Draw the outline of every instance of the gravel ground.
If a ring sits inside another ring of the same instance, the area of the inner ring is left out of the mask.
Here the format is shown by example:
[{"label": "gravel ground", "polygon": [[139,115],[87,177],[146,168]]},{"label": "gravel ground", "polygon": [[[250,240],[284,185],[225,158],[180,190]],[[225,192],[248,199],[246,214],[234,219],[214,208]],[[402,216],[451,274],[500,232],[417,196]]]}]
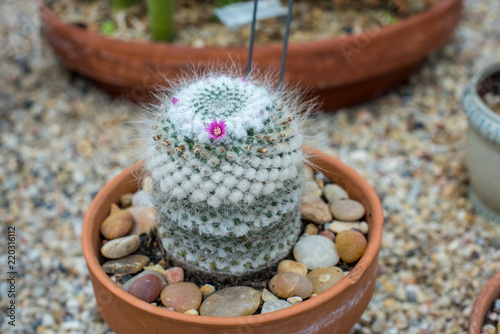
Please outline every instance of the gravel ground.
[{"label": "gravel ground", "polygon": [[[453,38],[444,48],[433,54],[407,85],[388,95],[366,104],[343,110],[335,114],[317,114],[307,125],[323,131],[309,143],[339,158],[359,171],[377,191],[384,206],[386,219],[379,263],[379,275],[375,296],[352,333],[464,333],[474,297],[490,277],[500,270],[500,226],[474,215],[466,195],[467,182],[464,152],[466,121],[459,103],[466,82],[478,69],[499,60],[500,12],[497,0],[465,0],[466,7],[462,24]],[[125,123],[141,112],[137,107],[112,100],[84,80],[71,74],[58,63],[45,43],[38,36],[34,0],[5,0],[0,3],[0,182],[0,212],[3,234],[0,238],[2,250],[0,293],[0,320],[2,333],[108,333],[109,329],[98,313],[80,244],[80,233],[83,217],[93,197],[104,184],[133,161],[133,128]],[[7,241],[6,226],[16,226],[16,327],[9,326],[4,313],[10,299],[6,298],[10,286],[4,278],[8,270],[5,253]]]}]

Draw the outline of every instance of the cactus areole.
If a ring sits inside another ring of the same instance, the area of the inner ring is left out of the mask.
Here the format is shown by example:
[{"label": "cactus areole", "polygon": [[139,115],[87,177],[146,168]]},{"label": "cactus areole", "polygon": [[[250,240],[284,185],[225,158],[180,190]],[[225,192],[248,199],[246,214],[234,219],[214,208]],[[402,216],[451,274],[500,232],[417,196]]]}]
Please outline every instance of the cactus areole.
[{"label": "cactus areole", "polygon": [[192,273],[226,278],[246,276],[266,269],[288,255],[300,232],[300,204],[302,189],[304,155],[301,148],[303,137],[300,121],[309,104],[300,104],[300,96],[287,90],[277,91],[267,82],[225,74],[199,75],[196,80],[186,80],[161,96],[161,102],[150,110],[151,116],[147,123],[146,167],[154,182],[154,199],[159,219],[158,231],[168,257]]}]

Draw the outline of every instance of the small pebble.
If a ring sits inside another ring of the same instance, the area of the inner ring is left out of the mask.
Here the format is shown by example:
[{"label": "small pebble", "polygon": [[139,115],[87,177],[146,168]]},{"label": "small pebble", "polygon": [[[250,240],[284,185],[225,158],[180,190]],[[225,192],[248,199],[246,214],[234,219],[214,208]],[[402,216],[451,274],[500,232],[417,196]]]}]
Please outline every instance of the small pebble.
[{"label": "small pebble", "polygon": [[270,280],[269,284],[269,288],[272,293],[277,296],[284,299],[295,296],[299,296],[304,299],[310,296],[312,292],[313,287],[311,282],[305,276],[292,272],[282,272],[277,274]]},{"label": "small pebble", "polygon": [[335,234],[328,230],[323,230],[325,231],[321,231],[318,235],[325,237],[329,239],[333,242],[335,241]]},{"label": "small pebble", "polygon": [[288,302],[293,305],[301,303],[303,300],[302,298],[298,296],[293,296],[295,297],[291,297],[287,298],[287,302]]},{"label": "small pebble", "polygon": [[261,297],[263,302],[265,302],[273,300],[278,300],[279,298],[268,290],[269,289],[264,288],[261,293]]},{"label": "small pebble", "polygon": [[331,267],[327,268],[322,268],[316,269],[310,272],[306,277],[312,282],[313,288],[313,293],[318,294],[328,289],[337,283],[343,278],[344,278],[344,274],[341,268],[337,267]]},{"label": "small pebble", "polygon": [[330,205],[330,210],[333,216],[337,219],[343,221],[350,221],[348,222],[356,221],[362,218],[365,214],[365,209],[363,205],[359,202],[351,199],[341,200],[335,202]]},{"label": "small pebble", "polygon": [[357,231],[353,230],[344,231],[337,234],[335,242],[338,254],[343,261],[347,263],[352,263],[360,259],[364,253],[367,247],[367,241],[363,234]]},{"label": "small pebble", "polygon": [[309,235],[314,235],[318,234],[318,229],[316,225],[312,224],[308,224],[305,229],[304,234]]},{"label": "small pebble", "polygon": [[129,256],[115,260],[106,261],[102,266],[104,271],[109,274],[133,274],[138,272],[151,260],[147,256],[134,254]]},{"label": "small pebble", "polygon": [[161,274],[162,276],[165,272],[165,270],[160,264],[156,264],[153,266],[149,265],[144,267],[144,270],[148,270],[155,271]]},{"label": "small pebble", "polygon": [[205,299],[200,308],[200,314],[204,316],[234,317],[239,316],[252,315],[259,308],[261,299],[259,292],[249,287],[239,286],[231,287],[220,290],[214,293]]},{"label": "small pebble", "polygon": [[276,299],[278,300],[272,300],[264,302],[264,303],[262,307],[261,314],[272,312],[292,306],[293,305],[284,300]]},{"label": "small pebble", "polygon": [[490,324],[485,324],[487,325],[483,325],[481,332],[481,334],[497,334],[495,326],[494,326]]},{"label": "small pebble", "polygon": [[101,254],[107,258],[112,259],[116,259],[124,257],[133,253],[139,248],[140,244],[140,238],[136,235],[130,235],[132,236],[127,236],[111,240],[104,244],[101,249]]},{"label": "small pebble", "polygon": [[333,218],[327,205],[321,198],[317,197],[312,200],[306,202],[302,202],[301,207],[301,219],[312,222],[316,224],[322,225],[331,221]]},{"label": "small pebble", "polygon": [[215,288],[214,286],[209,284],[204,284],[200,289],[201,292],[203,297],[205,298],[209,296],[215,292]]},{"label": "small pebble", "polygon": [[156,275],[152,274],[148,274],[141,277],[131,284],[128,290],[129,293],[138,298],[148,303],[150,303],[157,299],[162,289],[162,285],[160,279]]},{"label": "small pebble", "polygon": [[154,206],[152,198],[150,193],[144,190],[138,190],[133,196],[132,201],[132,205],[134,206],[143,207],[154,208]]},{"label": "small pebble", "polygon": [[290,260],[284,260],[279,263],[278,268],[277,267],[278,272],[294,272],[301,275],[306,276],[308,271],[307,267],[303,264],[296,261]]},{"label": "small pebble", "polygon": [[132,203],[132,199],[134,195],[134,193],[126,193],[120,197],[120,203],[122,208],[128,208]]},{"label": "small pebble", "polygon": [[173,307],[175,311],[180,312],[185,312],[191,309],[198,309],[201,303],[202,297],[201,291],[195,284],[186,282],[182,282],[169,285],[162,290],[160,297],[162,302],[164,306],[169,307]]},{"label": "small pebble", "polygon": [[100,232],[105,238],[110,240],[126,236],[131,230],[134,224],[134,219],[132,215],[128,211],[124,210],[118,210],[113,213],[104,220],[100,227]]},{"label": "small pebble", "polygon": [[337,233],[339,233],[343,231],[355,229],[361,231],[361,233],[366,234],[367,234],[369,228],[367,223],[363,221],[364,222],[348,222],[334,221],[329,225],[328,229],[332,232]]},{"label": "small pebble", "polygon": [[133,206],[135,207],[130,207],[126,210],[133,216],[134,222],[133,226],[130,232],[130,234],[140,235],[144,233],[149,233],[157,224],[157,213],[156,209],[147,207],[143,207]]},{"label": "small pebble", "polygon": [[300,239],[299,240],[294,247],[293,254],[296,261],[301,263],[311,270],[319,268],[335,266],[339,261],[339,257],[335,248],[335,244],[327,238],[317,235],[312,236],[306,236]]},{"label": "small pebble", "polygon": [[153,275],[157,276],[160,280],[163,289],[168,284],[163,276],[163,275],[156,271],[152,270],[143,270],[122,285],[122,289],[123,289],[128,292],[129,289],[132,284],[137,280],[146,275]]},{"label": "small pebble", "polygon": [[164,272],[164,276],[168,283],[169,284],[177,283],[185,281],[184,280],[184,271],[182,268],[178,267],[173,267],[168,269]]},{"label": "small pebble", "polygon": [[199,315],[199,312],[195,309],[191,309],[184,312],[186,314],[195,315]]},{"label": "small pebble", "polygon": [[323,194],[327,201],[327,202],[331,204],[337,201],[342,200],[350,198],[349,197],[346,191],[341,187],[335,184],[328,184],[324,187],[323,192]]},{"label": "small pebble", "polygon": [[494,303],[494,310],[499,311],[500,311],[500,299],[496,299]]}]

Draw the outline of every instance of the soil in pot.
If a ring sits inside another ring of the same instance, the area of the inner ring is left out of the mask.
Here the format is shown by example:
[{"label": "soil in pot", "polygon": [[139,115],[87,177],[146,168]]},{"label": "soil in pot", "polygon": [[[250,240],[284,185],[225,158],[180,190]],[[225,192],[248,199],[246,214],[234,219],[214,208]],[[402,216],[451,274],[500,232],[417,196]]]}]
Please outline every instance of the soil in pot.
[{"label": "soil in pot", "polygon": [[[427,9],[440,0],[424,0],[400,1],[403,5],[395,5],[396,1],[327,1],[299,0],[294,3],[293,17],[290,38],[291,42],[307,42],[359,33],[397,23],[403,18]],[[54,13],[64,21],[81,25],[93,32],[105,34],[115,38],[132,41],[150,41],[146,1],[138,1],[130,9],[116,13],[112,11],[108,0],[89,1],[73,0],[66,1],[56,0],[49,4]],[[213,0],[196,1],[192,0],[176,1],[175,18],[176,37],[173,43],[197,47],[216,46],[247,46],[250,36],[250,30],[248,25],[230,29],[224,26],[214,15],[216,4]],[[284,40],[283,18],[261,20],[256,28],[256,44],[280,43]],[[282,4],[286,6],[288,2],[283,0]]]},{"label": "soil in pot", "polygon": [[[302,239],[315,238],[314,244],[324,242],[335,249],[336,261],[323,265],[317,261],[330,261],[299,250],[298,243],[290,254],[280,263],[254,276],[222,282],[216,279],[197,277],[185,272],[165,258],[165,252],[162,247],[153,224],[148,223],[138,224],[140,212],[147,213],[154,209],[139,206],[150,204],[146,190],[123,195],[119,205],[113,205],[110,216],[116,219],[106,219],[101,228],[102,234],[112,240],[103,239],[102,253],[108,257],[101,256],[100,263],[111,278],[125,290],[137,297],[154,305],[190,314],[218,315],[209,311],[223,302],[206,297],[235,289],[248,289],[250,296],[254,293],[256,300],[250,310],[238,307],[249,300],[243,300],[232,306],[228,316],[236,316],[265,313],[293,305],[318,294],[337,283],[354,267],[366,248],[366,236],[369,226],[364,222],[358,222],[364,215],[364,207],[357,202],[345,199],[349,196],[341,188],[332,184],[320,174],[313,175],[309,169],[310,178],[304,194],[302,208]],[[128,240],[134,237],[137,250],[123,253],[121,258],[110,260],[115,257],[106,247],[115,242]],[[128,271],[123,269],[125,263],[138,263],[137,257],[142,257],[144,262]],[[301,278],[290,293],[286,276],[294,276],[289,279]],[[189,295],[193,293],[192,299],[184,306],[185,298],[179,301],[178,294]],[[125,234],[127,229],[132,229],[128,236],[120,237]],[[160,278],[151,277],[151,282],[145,277],[153,275]],[[301,243],[307,247],[312,247],[306,242]],[[138,225],[144,227],[139,233]],[[336,219],[347,221],[340,223]],[[130,227],[133,219],[134,228]],[[308,248],[311,253],[316,251]]]},{"label": "soil in pot", "polygon": [[480,82],[478,86],[478,93],[481,98],[486,105],[493,111],[500,115],[500,72],[497,72]]}]

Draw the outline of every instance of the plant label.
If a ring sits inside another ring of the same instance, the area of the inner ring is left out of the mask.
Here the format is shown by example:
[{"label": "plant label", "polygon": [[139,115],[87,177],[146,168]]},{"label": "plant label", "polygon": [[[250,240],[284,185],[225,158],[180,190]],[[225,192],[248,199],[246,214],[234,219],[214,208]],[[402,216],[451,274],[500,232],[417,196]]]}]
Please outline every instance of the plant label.
[{"label": "plant label", "polygon": [[[243,2],[232,4],[219,8],[215,8],[215,14],[224,25],[229,28],[232,28],[251,23],[252,22],[253,14],[254,1],[247,1]],[[257,20],[260,20],[287,15],[287,8],[282,5],[279,0],[258,0],[257,15]]]}]

